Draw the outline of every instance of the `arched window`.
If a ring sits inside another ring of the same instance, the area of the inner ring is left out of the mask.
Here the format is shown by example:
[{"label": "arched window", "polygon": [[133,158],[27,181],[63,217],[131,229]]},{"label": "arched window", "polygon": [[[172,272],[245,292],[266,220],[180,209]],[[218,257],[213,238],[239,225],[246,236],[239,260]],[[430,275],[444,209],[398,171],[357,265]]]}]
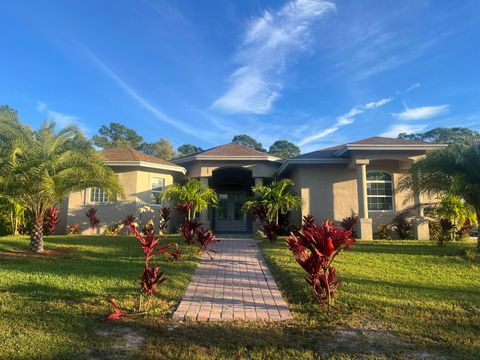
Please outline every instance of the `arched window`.
[{"label": "arched window", "polygon": [[378,171],[368,171],[367,174],[367,189],[368,211],[393,211],[393,191],[392,176],[386,172]]}]

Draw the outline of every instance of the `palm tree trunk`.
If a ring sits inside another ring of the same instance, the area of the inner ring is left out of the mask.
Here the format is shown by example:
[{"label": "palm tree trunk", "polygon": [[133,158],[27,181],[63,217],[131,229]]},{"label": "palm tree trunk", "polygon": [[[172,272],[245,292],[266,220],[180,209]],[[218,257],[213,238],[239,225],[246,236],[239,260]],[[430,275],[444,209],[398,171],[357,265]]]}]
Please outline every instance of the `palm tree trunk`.
[{"label": "palm tree trunk", "polygon": [[37,217],[34,222],[32,228],[30,239],[30,251],[36,253],[44,252],[43,251],[44,249],[43,244],[44,246],[43,239],[43,217]]}]

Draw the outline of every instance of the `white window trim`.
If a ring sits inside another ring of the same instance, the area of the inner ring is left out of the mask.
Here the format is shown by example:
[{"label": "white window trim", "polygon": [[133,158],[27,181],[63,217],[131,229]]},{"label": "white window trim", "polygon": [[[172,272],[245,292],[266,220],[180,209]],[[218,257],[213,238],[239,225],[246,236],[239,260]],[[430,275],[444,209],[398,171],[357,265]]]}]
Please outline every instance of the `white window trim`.
[{"label": "white window trim", "polygon": [[[110,199],[107,201],[95,201],[91,200],[92,198],[92,192],[94,188],[96,188],[98,187],[88,188],[88,203],[90,204],[103,205],[108,204],[112,204],[116,202],[116,200],[110,200]],[[99,189],[102,191],[104,190]],[[107,198],[108,200],[108,195]]]},{"label": "white window trim", "polygon": [[395,208],[395,203],[394,178],[393,174],[386,171],[380,170],[371,170],[367,171],[367,177],[369,172],[378,172],[385,173],[389,175],[390,175],[391,180],[366,180],[367,185],[367,187],[369,183],[384,183],[382,184],[390,183],[392,192],[392,195],[368,195],[368,187],[367,190],[367,207],[368,205],[368,198],[379,198],[377,197],[391,198],[392,200],[392,209],[390,210],[372,210],[368,209],[369,214],[370,213],[392,213],[396,211]]},{"label": "white window trim", "polygon": [[[150,195],[151,199],[150,201],[150,205],[155,206],[163,206],[163,201],[160,203],[156,203],[152,197],[153,194],[156,193],[158,194],[163,192],[165,190],[166,186],[166,180],[164,177],[152,176],[150,178]],[[158,179],[163,181],[163,183],[162,190],[153,190],[153,181],[154,179]]]}]

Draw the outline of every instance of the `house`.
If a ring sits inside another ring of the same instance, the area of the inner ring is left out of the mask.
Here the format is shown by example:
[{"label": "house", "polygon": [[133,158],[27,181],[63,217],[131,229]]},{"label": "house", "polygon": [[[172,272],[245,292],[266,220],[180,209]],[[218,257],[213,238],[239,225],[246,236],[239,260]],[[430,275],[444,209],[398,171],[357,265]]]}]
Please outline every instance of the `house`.
[{"label": "house", "polygon": [[[291,178],[294,183],[294,190],[303,200],[302,209],[291,214],[291,222],[300,223],[303,215],[312,214],[320,221],[329,218],[339,221],[350,215],[359,215],[359,236],[363,239],[371,239],[376,228],[381,224],[390,223],[400,211],[423,200],[396,189],[397,185],[412,164],[431,152],[445,147],[445,145],[381,137],[373,137],[365,139],[316,151],[285,160],[256,150],[232,143],[216,147],[205,151],[168,162],[128,148],[113,148],[102,151],[102,155],[118,176],[126,195],[123,200],[109,199],[103,191],[95,188],[72,194],[64,204],[63,222],[68,224],[79,223],[84,233],[89,233],[85,211],[92,206],[98,209],[98,216],[104,226],[121,220],[128,214],[136,214],[142,223],[151,218],[156,219],[161,204],[158,195],[164,188],[187,177],[198,178],[202,183],[215,189],[219,196],[219,207],[209,209],[200,215],[200,222],[218,233],[254,233],[258,225],[242,212],[242,206],[251,193],[251,188],[254,184],[271,182],[274,178]],[[416,239],[428,239],[428,224],[419,208],[413,221]],[[178,225],[178,218],[171,221],[171,232]]]}]

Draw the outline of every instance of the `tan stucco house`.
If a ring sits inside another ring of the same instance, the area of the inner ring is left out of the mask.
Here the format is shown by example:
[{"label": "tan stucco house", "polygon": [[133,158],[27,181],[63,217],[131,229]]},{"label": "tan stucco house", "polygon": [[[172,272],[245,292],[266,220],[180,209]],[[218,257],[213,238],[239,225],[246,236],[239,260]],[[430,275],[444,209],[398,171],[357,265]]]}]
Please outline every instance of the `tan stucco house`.
[{"label": "tan stucco house", "polygon": [[[244,202],[251,194],[251,188],[254,184],[271,182],[274,178],[291,178],[294,183],[294,191],[304,200],[302,209],[291,214],[291,222],[300,223],[302,215],[313,214],[319,221],[329,218],[339,221],[350,215],[359,215],[359,234],[362,239],[370,239],[379,224],[390,223],[400,210],[422,200],[396,190],[396,186],[412,164],[430,152],[444,147],[444,145],[381,137],[373,137],[316,151],[285,160],[256,150],[231,143],[168,162],[128,148],[113,148],[102,151],[102,155],[118,176],[125,192],[125,200],[109,199],[103,191],[95,188],[72,194],[62,205],[62,225],[78,223],[85,234],[90,233],[85,212],[90,207],[95,207],[103,226],[121,221],[128,214],[135,214],[141,222],[157,218],[160,206],[157,194],[174,182],[181,182],[188,177],[195,178],[215,189],[219,196],[219,206],[201,214],[200,219],[203,224],[218,233],[252,233],[257,229],[250,216],[245,216],[241,210]],[[416,237],[420,239],[428,239],[428,223],[419,209],[417,215],[413,220]],[[170,232],[176,229],[179,220],[174,216],[170,225]]]}]

